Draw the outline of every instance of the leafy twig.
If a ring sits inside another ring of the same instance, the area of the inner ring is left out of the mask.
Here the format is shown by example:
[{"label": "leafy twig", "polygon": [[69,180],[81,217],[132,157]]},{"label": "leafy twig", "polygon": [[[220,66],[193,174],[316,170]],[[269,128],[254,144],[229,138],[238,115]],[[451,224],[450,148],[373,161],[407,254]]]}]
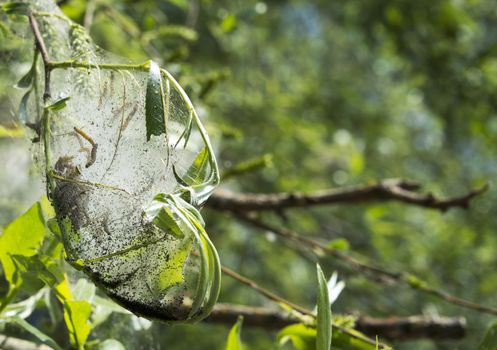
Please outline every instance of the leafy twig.
[{"label": "leafy twig", "polygon": [[279,236],[293,241],[312,249],[320,251],[331,255],[345,263],[357,271],[374,280],[388,280],[403,284],[408,286],[423,293],[435,296],[449,303],[476,311],[493,315],[497,315],[497,308],[484,306],[477,303],[454,296],[444,291],[429,286],[428,283],[410,273],[403,271],[392,271],[370,264],[360,261],[334,248],[327,246],[316,241],[302,236],[293,231],[283,228],[270,225],[258,219],[253,216],[242,213],[235,213],[236,217],[242,220],[266,231],[270,231]]},{"label": "leafy twig", "polygon": [[[279,304],[282,304],[304,315],[309,316],[315,319],[316,315],[311,311],[305,308],[291,302],[260,286],[254,281],[246,277],[241,275],[234,271],[224,266],[221,267],[223,273],[231,277],[240,283],[246,285],[265,297]],[[364,342],[372,345],[376,345],[378,343],[374,340],[369,338],[355,332],[351,332],[350,330],[339,325],[333,324],[333,327],[341,332]],[[391,349],[389,346],[378,342],[379,349]]]}]

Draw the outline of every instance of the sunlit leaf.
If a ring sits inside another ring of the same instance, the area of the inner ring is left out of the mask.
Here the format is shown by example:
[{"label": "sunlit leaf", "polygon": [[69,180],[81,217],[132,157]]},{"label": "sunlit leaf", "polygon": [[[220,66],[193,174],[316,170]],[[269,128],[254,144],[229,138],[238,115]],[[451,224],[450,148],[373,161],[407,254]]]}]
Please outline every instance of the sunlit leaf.
[{"label": "sunlit leaf", "polygon": [[5,278],[12,284],[14,283],[14,273],[16,268],[12,256],[16,255],[28,257],[35,255],[40,246],[46,232],[45,221],[43,216],[41,204],[37,201],[30,209],[16,219],[6,227],[2,236],[0,236],[0,260],[2,264]]},{"label": "sunlit leaf", "polygon": [[279,344],[282,345],[289,341],[291,341],[294,347],[295,347],[299,350],[316,350],[316,329],[302,324],[294,324],[288,326],[284,328],[278,333],[277,338]]},{"label": "sunlit leaf", "polygon": [[241,329],[243,321],[243,317],[240,316],[235,324],[231,329],[228,336],[227,341],[225,348],[225,350],[242,350],[243,348],[241,338]]},{"label": "sunlit leaf", "polygon": [[64,319],[69,332],[71,343],[76,349],[84,349],[84,345],[91,331],[91,327],[88,321],[92,310],[91,305],[85,301],[80,301],[66,300],[64,303]]}]

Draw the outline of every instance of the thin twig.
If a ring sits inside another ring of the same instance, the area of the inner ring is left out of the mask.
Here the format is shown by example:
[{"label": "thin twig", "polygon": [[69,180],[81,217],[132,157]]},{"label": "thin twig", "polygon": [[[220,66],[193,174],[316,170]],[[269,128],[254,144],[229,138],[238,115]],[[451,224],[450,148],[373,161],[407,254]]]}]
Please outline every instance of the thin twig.
[{"label": "thin twig", "polygon": [[221,190],[216,191],[206,204],[214,209],[255,211],[276,210],[314,206],[319,205],[342,204],[359,204],[371,202],[396,201],[427,208],[437,209],[443,211],[454,207],[467,208],[471,200],[488,189],[488,183],[461,196],[446,198],[439,198],[430,193],[422,194],[416,192],[421,187],[418,183],[400,179],[386,179],[373,184],[349,187],[320,191],[312,193],[303,193],[297,192],[266,194],[248,194],[232,193]]},{"label": "thin twig", "polygon": [[36,45],[41,54],[44,66],[45,82],[43,98],[45,102],[51,97],[50,86],[51,69],[49,68],[50,64],[49,56],[43,39],[41,34],[39,30],[38,24],[31,10],[29,10],[28,13],[29,22],[33,32],[35,39]]},{"label": "thin twig", "polygon": [[428,283],[413,275],[404,271],[400,272],[392,271],[370,264],[362,262],[336,249],[329,247],[311,239],[302,236],[293,231],[283,228],[270,225],[250,215],[243,213],[235,213],[236,217],[261,229],[269,231],[281,237],[291,240],[314,250],[317,250],[331,255],[353,268],[353,269],[374,280],[388,280],[403,284],[421,292],[435,296],[449,303],[476,311],[493,315],[497,315],[497,308],[484,306],[477,303],[454,296],[444,291],[429,286]]},{"label": "thin twig", "polygon": [[[309,310],[291,302],[260,286],[254,281],[246,277],[241,275],[234,271],[224,266],[221,267],[223,273],[231,277],[237,281],[251,288],[270,300],[271,300],[279,304],[283,304],[298,312],[302,314],[314,318],[317,316],[313,312]],[[378,343],[376,341],[360,334],[356,332],[352,332],[348,329],[333,323],[333,327],[343,333],[348,335],[353,338],[357,339],[372,345],[376,345]],[[378,342],[379,349],[391,349],[389,346]]]},{"label": "thin twig", "polygon": [[[378,336],[389,339],[394,340],[419,339],[423,338],[434,339],[459,339],[465,337],[466,327],[466,321],[464,317],[430,317],[422,315],[414,315],[416,316],[400,317],[376,318],[368,316],[360,316],[356,318],[354,329],[372,337]],[[277,331],[286,326],[300,322],[299,319],[290,313],[283,311],[269,309],[265,307],[259,307],[231,304],[218,303],[206,321],[212,323],[234,324],[240,314],[244,319],[244,326],[256,327],[271,331]]]},{"label": "thin twig", "polygon": [[313,312],[289,301],[275,294],[268,290],[261,287],[254,281],[241,275],[234,271],[222,265],[222,272],[236,280],[241,283],[248,286],[267,298],[277,303],[280,303],[286,305],[302,314],[314,317],[315,315]]}]

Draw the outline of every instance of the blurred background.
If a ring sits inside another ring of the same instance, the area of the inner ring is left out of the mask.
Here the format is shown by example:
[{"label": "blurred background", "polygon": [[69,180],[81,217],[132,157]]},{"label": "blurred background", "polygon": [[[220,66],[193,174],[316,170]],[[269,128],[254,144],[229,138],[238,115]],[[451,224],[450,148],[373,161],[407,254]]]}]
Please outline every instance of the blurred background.
[{"label": "blurred background", "polygon": [[[148,0],[64,0],[60,6],[67,16],[85,26],[100,47],[136,63],[154,58],[177,78],[192,99],[214,143],[223,176],[222,187],[237,192],[311,191],[365,183],[391,177],[415,180],[437,195],[460,195],[493,179],[497,170],[497,7],[492,0],[420,0],[416,1],[360,0],[276,0],[272,1]],[[452,209],[445,213],[396,203],[346,206],[329,206],[288,210],[283,214],[265,214],[266,221],[292,229],[395,270],[406,270],[422,277],[433,286],[482,304],[497,306],[497,190],[493,188],[474,201],[468,210]],[[292,301],[313,308],[316,299],[315,256],[206,207],[203,211],[208,231],[218,249],[223,263]],[[417,293],[405,286],[375,283],[341,267],[334,259],[325,257],[319,260],[328,277],[335,270],[347,286],[333,305],[334,313],[359,313],[377,317],[423,314],[433,316],[465,316],[469,327],[463,340],[437,341],[426,340],[394,343],[396,349],[475,349],[492,318]],[[18,127],[17,106],[21,95],[11,87],[30,64],[31,44],[2,41],[0,45],[0,56],[11,63],[0,66],[1,90],[0,109],[0,226],[4,226],[42,195],[44,188],[29,151],[30,141]],[[159,323],[137,324],[128,317],[114,315],[91,333],[94,338],[114,337],[129,345],[129,349],[221,349],[230,326],[202,324],[191,326],[172,326]],[[220,301],[252,305],[270,305],[260,295],[224,277]],[[241,336],[250,349],[272,349],[276,334],[246,327]]]}]

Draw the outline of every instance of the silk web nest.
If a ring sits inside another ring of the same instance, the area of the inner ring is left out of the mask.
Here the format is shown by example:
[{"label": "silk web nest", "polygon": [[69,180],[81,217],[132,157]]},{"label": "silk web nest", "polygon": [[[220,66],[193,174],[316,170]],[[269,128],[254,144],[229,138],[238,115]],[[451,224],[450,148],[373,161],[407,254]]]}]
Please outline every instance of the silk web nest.
[{"label": "silk web nest", "polygon": [[197,321],[207,316],[218,298],[220,280],[220,265],[217,253],[203,228],[204,224],[198,209],[207,199],[219,181],[217,164],[207,135],[186,93],[169,73],[151,61],[137,65],[130,64],[97,48],[83,28],[72,22],[49,0],[36,0],[26,5],[33,13],[42,34],[52,64],[50,101],[44,103],[41,97],[44,86],[42,61],[39,53],[34,54],[32,68],[18,85],[28,90],[21,101],[20,114],[26,123],[39,125],[43,164],[47,177],[48,194],[56,210],[56,218],[68,260],[74,266],[83,271],[114,300],[134,313],[145,317],[171,321]]}]

